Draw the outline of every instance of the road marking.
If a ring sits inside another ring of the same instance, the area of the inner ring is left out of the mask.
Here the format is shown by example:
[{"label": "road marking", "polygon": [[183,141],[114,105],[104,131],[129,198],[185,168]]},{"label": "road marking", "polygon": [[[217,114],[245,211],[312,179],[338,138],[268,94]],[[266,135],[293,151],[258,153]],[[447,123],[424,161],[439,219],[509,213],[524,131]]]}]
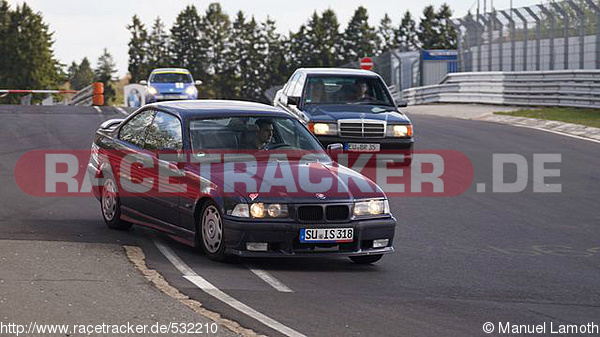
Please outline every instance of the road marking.
[{"label": "road marking", "polygon": [[121,113],[127,116],[130,114],[122,108],[117,106],[115,106],[113,107]]},{"label": "road marking", "polygon": [[257,276],[274,288],[279,291],[282,292],[286,292],[290,293],[294,291],[292,290],[265,270],[260,269],[249,266],[246,267]]},{"label": "road marking", "polygon": [[97,110],[97,112],[101,113],[102,112],[100,108],[101,107],[95,106],[92,107],[96,110]]},{"label": "road marking", "polygon": [[286,326],[263,314],[248,306],[225,293],[200,276],[191,268],[178,256],[168,247],[153,237],[153,242],[162,254],[182,273],[184,278],[196,285],[201,290],[237,310],[255,319],[265,325],[287,336],[300,337],[306,337],[306,336]]}]

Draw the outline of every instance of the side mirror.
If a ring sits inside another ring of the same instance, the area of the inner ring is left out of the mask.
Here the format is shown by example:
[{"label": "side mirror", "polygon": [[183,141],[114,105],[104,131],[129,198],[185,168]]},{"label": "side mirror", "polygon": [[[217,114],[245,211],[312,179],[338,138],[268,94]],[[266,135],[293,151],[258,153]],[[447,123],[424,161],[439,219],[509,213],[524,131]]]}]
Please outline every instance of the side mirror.
[{"label": "side mirror", "polygon": [[[334,157],[333,156],[338,154],[343,151],[344,147],[343,144],[339,143],[332,143],[327,146],[327,151],[330,157]],[[335,161],[335,158],[331,158],[334,159]]]},{"label": "side mirror", "polygon": [[287,99],[287,104],[289,105],[293,105],[298,106],[300,101],[300,97],[294,96],[288,96]]},{"label": "side mirror", "polygon": [[195,80],[194,85],[197,86],[201,85],[203,82],[200,80]]},{"label": "side mirror", "polygon": [[407,107],[407,101],[402,99],[403,100],[396,100],[396,103],[398,107]]},{"label": "side mirror", "polygon": [[139,84],[143,85],[147,85],[149,83],[145,80],[141,80],[140,82],[139,80]]}]

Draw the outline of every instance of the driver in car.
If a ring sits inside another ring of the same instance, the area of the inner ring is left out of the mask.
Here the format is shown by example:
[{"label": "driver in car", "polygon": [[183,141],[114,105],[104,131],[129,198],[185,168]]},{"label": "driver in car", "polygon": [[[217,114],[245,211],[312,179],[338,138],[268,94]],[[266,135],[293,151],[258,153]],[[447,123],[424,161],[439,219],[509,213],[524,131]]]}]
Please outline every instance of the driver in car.
[{"label": "driver in car", "polygon": [[271,142],[273,135],[273,124],[272,120],[263,118],[258,120],[254,123],[257,127],[256,134],[254,138],[249,145],[249,149],[263,149]]}]

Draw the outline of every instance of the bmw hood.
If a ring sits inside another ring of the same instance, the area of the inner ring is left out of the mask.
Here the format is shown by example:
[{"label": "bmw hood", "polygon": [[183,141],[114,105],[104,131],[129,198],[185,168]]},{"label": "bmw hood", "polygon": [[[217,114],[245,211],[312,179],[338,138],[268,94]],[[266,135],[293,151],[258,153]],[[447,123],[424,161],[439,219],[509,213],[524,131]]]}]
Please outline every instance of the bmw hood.
[{"label": "bmw hood", "polygon": [[304,110],[305,114],[312,120],[326,122],[335,122],[341,119],[358,119],[363,118],[368,119],[381,120],[390,123],[409,124],[410,120],[407,116],[397,110],[397,108],[389,106],[355,104],[344,104],[340,105],[308,105]]},{"label": "bmw hood", "polygon": [[[240,162],[219,164],[213,168],[211,180],[219,185],[220,194],[232,196],[234,194],[246,198],[248,203],[255,202],[305,203],[349,202],[365,198],[378,198],[385,197],[383,190],[368,178],[344,166],[333,163],[286,161],[272,160],[268,162],[264,161],[252,162],[244,169],[245,164]],[[241,181],[250,182],[250,187]]]}]

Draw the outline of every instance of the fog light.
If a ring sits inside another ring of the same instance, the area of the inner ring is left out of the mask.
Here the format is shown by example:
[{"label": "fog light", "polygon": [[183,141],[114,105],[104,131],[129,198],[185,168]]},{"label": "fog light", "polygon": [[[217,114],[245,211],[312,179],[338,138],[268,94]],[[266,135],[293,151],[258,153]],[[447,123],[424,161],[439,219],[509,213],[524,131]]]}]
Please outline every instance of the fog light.
[{"label": "fog light", "polygon": [[380,248],[387,247],[389,242],[389,239],[378,239],[373,241],[373,248]]},{"label": "fog light", "polygon": [[249,251],[267,251],[268,249],[268,243],[260,242],[248,242],[246,245],[246,249]]}]

